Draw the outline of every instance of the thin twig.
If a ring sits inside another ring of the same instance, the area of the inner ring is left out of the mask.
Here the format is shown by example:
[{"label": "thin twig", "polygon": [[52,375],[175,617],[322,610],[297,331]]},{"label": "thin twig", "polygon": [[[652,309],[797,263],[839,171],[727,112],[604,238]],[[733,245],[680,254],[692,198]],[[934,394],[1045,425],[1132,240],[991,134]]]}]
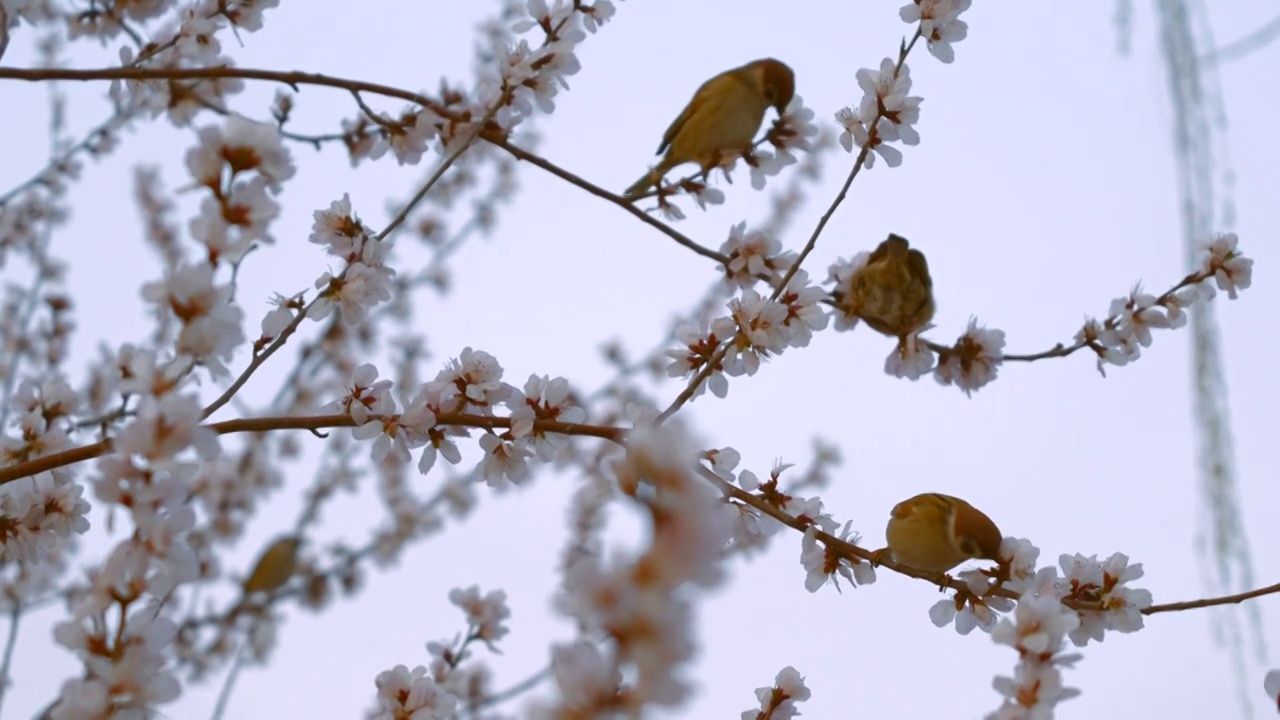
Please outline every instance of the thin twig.
[{"label": "thin twig", "polygon": [[[318,294],[312,301],[302,308],[290,323],[284,328],[270,345],[253,357],[248,365],[223,393],[206,407],[201,414],[201,420],[206,419],[229,402],[254,373],[263,364],[277,351],[284,346],[288,339],[298,328],[318,302],[329,296],[327,291]],[[337,279],[341,280],[348,270],[344,269]],[[4,471],[0,470],[0,478]]]},{"label": "thin twig", "polygon": [[3,658],[0,662],[0,706],[2,706],[8,689],[12,683],[10,676],[10,669],[23,609],[22,603],[14,599],[10,614],[10,624],[3,654]]},{"label": "thin twig", "polygon": [[552,667],[548,665],[524,680],[506,689],[487,696],[470,705],[467,709],[473,714],[479,710],[504,703],[521,695],[542,683],[552,675]]},{"label": "thin twig", "polygon": [[199,68],[156,67],[120,67],[95,69],[43,68],[20,68],[0,67],[0,79],[11,79],[35,82],[54,80],[84,81],[121,80],[148,81],[153,80],[227,79],[232,78],[271,81],[286,84],[296,91],[302,85],[312,85],[343,89],[352,92],[366,92],[416,103],[439,113],[453,114],[434,100],[418,93],[386,85],[320,74],[295,71],[278,71],[223,66]]},{"label": "thin twig", "polygon": [[[400,225],[406,220],[410,213],[444,174],[460,157],[467,150],[472,146],[481,134],[477,128],[441,164],[419,191],[409,201],[383,230],[375,236],[375,240],[382,241]],[[504,94],[494,102],[480,122],[477,127],[482,128],[487,124],[506,101],[508,95]]]},{"label": "thin twig", "polygon": [[[870,137],[865,145],[861,148],[854,165],[840,191],[828,209],[821,217],[809,239],[788,271],[777,285],[772,296],[775,301],[781,295],[787,285],[798,271],[804,261],[816,246],[817,241],[829,221],[846,197],[849,189],[862,168],[877,139],[876,126],[885,113],[882,105],[876,116],[869,124]],[[921,30],[917,29],[910,42],[901,46],[897,62],[892,76],[896,79],[903,66],[908,55],[922,36]]]},{"label": "thin twig", "polygon": [[528,162],[596,196],[606,200],[628,212],[642,221],[669,236],[679,244],[702,256],[716,261],[721,264],[728,264],[729,258],[723,254],[699,244],[668,225],[654,218],[648,213],[638,208],[629,200],[592,183],[536,155],[511,144],[508,140],[491,133],[486,133],[484,137],[490,143],[506,151],[520,160]]},{"label": "thin twig", "polygon": [[1237,604],[1244,601],[1272,594],[1280,593],[1280,582],[1273,585],[1231,595],[1211,598],[1162,604],[1149,606],[1141,611],[1144,615],[1148,615],[1165,612],[1174,612],[1230,604]]},{"label": "thin twig", "polygon": [[55,159],[51,160],[43,169],[25,181],[12,188],[0,196],[0,207],[5,205],[23,192],[42,183],[51,169],[64,165],[70,161],[73,156],[87,150],[104,136],[129,119],[128,115],[117,111],[105,121],[88,132],[80,142],[68,148]]},{"label": "thin twig", "polygon": [[236,680],[242,667],[247,645],[242,645],[236,654],[220,692],[210,720],[220,720],[223,716]]},{"label": "thin twig", "polygon": [[[266,360],[283,346],[318,302],[328,294],[321,293],[302,309],[298,314],[271,344],[268,348],[254,357],[249,365],[221,395],[202,412],[202,419],[208,418],[230,400]],[[411,211],[467,149],[471,147],[479,136],[479,132],[473,132],[467,139],[443,161],[418,192],[393,220],[379,233],[373,238],[377,241],[382,241],[406,219]],[[481,124],[487,122],[502,105],[506,98],[505,94],[492,105]],[[341,275],[345,276],[346,270]]]},{"label": "thin twig", "polygon": [[1245,36],[1207,53],[1200,58],[1199,62],[1206,64],[1222,64],[1241,59],[1258,50],[1264,48],[1280,36],[1280,15],[1266,24]]},{"label": "thin twig", "polygon": [[[41,234],[40,244],[34,251],[37,266],[30,286],[22,291],[26,297],[26,305],[21,311],[15,332],[18,338],[25,336],[35,315],[40,299],[40,293],[47,276],[44,266],[46,260],[45,256],[51,239],[51,233],[47,227]],[[6,373],[2,395],[0,395],[0,425],[7,424],[11,408],[10,403],[17,379],[20,373],[24,352],[18,349],[12,355]]]}]

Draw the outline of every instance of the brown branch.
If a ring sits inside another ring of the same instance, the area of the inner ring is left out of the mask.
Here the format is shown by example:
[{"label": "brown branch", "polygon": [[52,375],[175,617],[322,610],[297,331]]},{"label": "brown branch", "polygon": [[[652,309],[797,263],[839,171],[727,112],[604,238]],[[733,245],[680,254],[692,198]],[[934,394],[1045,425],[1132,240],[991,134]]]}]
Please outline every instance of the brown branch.
[{"label": "brown branch", "polygon": [[[733,485],[700,464],[698,473],[717,487],[726,496],[737,500],[802,533],[813,527],[812,521],[791,516],[760,497]],[[1228,604],[1234,604],[1271,594],[1280,594],[1280,583],[1233,595],[1148,606],[1140,611],[1144,615],[1188,610]],[[960,592],[970,592],[966,583],[945,576],[916,570],[884,558],[875,563],[903,575],[927,581],[936,586],[945,586]],[[862,561],[872,561],[872,552],[814,527],[816,537],[828,548],[847,558]],[[1068,600],[1062,601],[1067,606],[1080,611],[1104,611],[1094,603]],[[1020,596],[1009,589],[997,586],[990,591],[990,595],[1018,601]]]},{"label": "brown branch", "polygon": [[[245,432],[267,432],[281,430],[300,430],[315,431],[331,428],[353,427],[357,424],[347,415],[334,414],[308,417],[281,416],[275,417],[241,418],[204,425],[219,435]],[[110,439],[91,444],[54,453],[31,460],[0,467],[0,485],[54,469],[93,459],[111,451],[112,445]],[[621,444],[629,430],[619,427],[593,425],[544,420],[534,420],[533,431],[600,438]],[[485,416],[462,413],[442,413],[437,416],[436,426],[458,426],[491,430],[511,428],[511,418]],[[381,419],[375,415],[370,419]]]},{"label": "brown branch", "polygon": [[[366,92],[417,103],[448,119],[459,120],[460,116],[427,96],[386,85],[320,74],[295,71],[275,71],[236,67],[176,68],[125,67],[84,70],[55,68],[0,68],[0,79],[13,79],[33,82],[55,80],[89,81],[102,80],[157,80],[233,78],[272,81],[287,84],[296,91],[300,85],[314,85],[342,89],[352,93]],[[486,131],[480,136],[486,141],[505,150],[516,158],[526,161],[626,210],[647,224],[659,230],[690,250],[723,264],[729,262],[726,256],[699,244],[636,207],[629,201],[512,144],[497,133]]]},{"label": "brown branch", "polygon": [[[354,427],[357,423],[348,415],[333,414],[307,417],[280,416],[276,417],[242,418],[205,425],[219,435],[245,432],[257,433],[284,430],[303,430],[314,431],[331,428]],[[0,485],[56,468],[92,459],[111,451],[111,441],[105,440],[99,442],[0,468]],[[697,473],[714,485],[726,496],[743,503],[789,527],[803,533],[812,527],[812,520],[791,516],[764,499],[728,482],[700,464]],[[600,438],[622,445],[629,431],[620,427],[540,420],[534,420],[533,431]],[[1146,615],[1238,603],[1266,595],[1280,593],[1280,583],[1234,595],[1149,606],[1140,612]],[[490,430],[511,428],[511,418],[457,413],[440,413],[436,419],[436,426],[469,427]],[[966,583],[939,574],[920,571],[881,557],[875,563],[897,573],[963,592],[969,592]],[[873,552],[814,527],[815,535],[825,546],[850,559],[869,562],[873,560]],[[1020,595],[1003,587],[994,587],[991,595],[1017,600]],[[1088,603],[1064,601],[1071,608],[1084,611],[1099,611],[1103,609]]]},{"label": "brown branch", "polygon": [[654,218],[649,214],[635,206],[633,202],[592,183],[554,164],[539,156],[522,149],[494,133],[486,132],[483,136],[485,140],[509,153],[518,159],[529,163],[623,209],[637,218],[667,235],[681,245],[704,257],[714,260],[723,265],[727,265],[730,259],[723,254],[699,244],[668,225]]},{"label": "brown branch", "polygon": [[[305,306],[299,309],[295,317],[264,350],[255,354],[248,365],[223,393],[202,410],[201,419],[206,419],[230,401],[240,389],[252,376],[261,365],[283,346],[307,317],[309,313],[320,300],[329,296],[328,290],[320,293]],[[346,276],[347,268],[338,275],[339,281]],[[4,482],[3,470],[0,470],[0,483]]]},{"label": "brown branch", "polygon": [[1280,593],[1280,583],[1232,595],[1188,601],[1184,601],[1150,606],[1142,610],[1143,614],[1148,615],[1165,612],[1173,612],[1231,604],[1238,604],[1244,601],[1267,595]]},{"label": "brown branch", "polygon": [[[1104,348],[1095,341],[1085,340],[1066,345],[1061,342],[1047,350],[1035,353],[1023,354],[1003,354],[1000,358],[1000,362],[1030,362],[1054,358],[1067,357],[1085,348],[1091,349],[1101,357],[1105,352]],[[1187,287],[1210,280],[1212,273],[1195,272],[1187,275],[1171,288],[1154,299],[1152,307],[1161,306],[1179,291]],[[954,347],[922,339],[924,344],[930,349],[939,354],[953,352]],[[1100,325],[1105,328],[1113,328],[1118,321],[1118,315],[1107,317]]]},{"label": "brown branch", "polygon": [[130,80],[140,81],[157,80],[224,79],[232,78],[262,80],[283,83],[297,91],[301,85],[314,85],[341,89],[351,92],[366,92],[416,103],[448,116],[455,116],[431,98],[413,92],[387,85],[300,71],[278,71],[223,66],[202,68],[133,67],[91,69],[47,68],[18,68],[0,67],[0,79],[12,79],[33,82],[56,80],[77,81]]},{"label": "brown branch", "polygon": [[96,458],[108,452],[112,445],[110,440],[103,440],[95,443],[57,452],[27,461],[0,467],[0,485],[44,472]]}]

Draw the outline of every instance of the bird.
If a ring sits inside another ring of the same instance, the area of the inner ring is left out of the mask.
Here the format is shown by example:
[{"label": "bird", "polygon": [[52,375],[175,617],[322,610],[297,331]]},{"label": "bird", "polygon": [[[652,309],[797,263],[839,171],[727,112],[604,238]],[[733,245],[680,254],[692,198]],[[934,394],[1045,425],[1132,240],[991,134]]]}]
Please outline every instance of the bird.
[{"label": "bird", "polygon": [[837,306],[858,317],[874,330],[888,336],[899,338],[900,342],[905,343],[905,338],[931,320],[936,310],[928,266],[924,254],[917,249],[910,248],[909,240],[892,233],[869,256],[866,263],[854,273],[849,284],[848,298],[837,292]]},{"label": "bird", "polygon": [[780,116],[796,94],[794,72],[787,64],[772,58],[763,58],[720,73],[700,86],[684,109],[668,128],[655,154],[664,156],[654,167],[624,192],[624,197],[635,200],[658,183],[670,169],[688,162],[697,162],[704,174],[718,165],[730,154],[747,153],[750,149],[768,108],[773,106]]},{"label": "bird", "polygon": [[959,498],[939,493],[923,493],[896,504],[886,528],[887,547],[873,552],[873,560],[878,562],[887,556],[897,563],[922,572],[945,573],[967,560],[980,559],[1000,562],[1001,532],[989,517],[967,502]]},{"label": "bird", "polygon": [[298,550],[302,540],[297,535],[288,535],[278,538],[267,547],[258,560],[252,571],[242,584],[245,597],[257,592],[270,593],[283,586],[293,575],[296,568]]}]

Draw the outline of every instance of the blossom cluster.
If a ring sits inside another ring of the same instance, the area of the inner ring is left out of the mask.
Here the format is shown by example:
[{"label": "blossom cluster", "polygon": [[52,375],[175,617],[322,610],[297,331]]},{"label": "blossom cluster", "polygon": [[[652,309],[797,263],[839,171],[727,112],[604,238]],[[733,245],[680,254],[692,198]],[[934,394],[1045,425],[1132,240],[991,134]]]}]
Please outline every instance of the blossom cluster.
[{"label": "blossom cluster", "polygon": [[[841,578],[852,586],[873,584],[876,579],[875,569],[871,564],[840,552],[819,539],[818,532],[835,536],[841,542],[856,543],[858,538],[851,535],[851,521],[841,526],[830,513],[824,511],[822,499],[815,497],[804,497],[797,494],[798,482],[783,488],[781,476],[792,465],[776,464],[764,482],[748,468],[735,473],[741,457],[737,450],[727,447],[703,453],[704,459],[710,463],[710,471],[726,483],[735,484],[744,491],[781,513],[803,521],[807,527],[802,537],[800,562],[806,573],[804,585],[812,593],[829,583],[839,590]],[[745,552],[762,549],[770,538],[783,528],[782,523],[749,504],[726,497],[721,514],[728,518],[730,526],[730,550]]]},{"label": "blossom cluster", "polygon": [[[960,573],[967,586],[952,598],[940,601],[929,610],[931,618],[939,627],[952,623],[962,635],[977,627],[992,634],[993,641],[1016,648],[1020,658],[1012,676],[997,676],[994,687],[1005,698],[999,710],[987,716],[988,720],[1012,720],[1050,715],[1056,703],[1077,695],[1078,691],[1063,686],[1060,668],[1071,666],[1080,656],[1061,653],[1067,639],[1078,647],[1102,640],[1107,630],[1128,634],[1144,627],[1142,611],[1153,603],[1150,591],[1129,584],[1143,576],[1141,563],[1131,564],[1123,553],[1115,553],[1100,562],[1096,556],[1062,554],[1058,566],[1035,567],[1040,550],[1026,539],[1005,538],[1000,551],[1006,576],[974,570]],[[997,586],[1020,594],[1016,602],[989,593]]]},{"label": "blossom cluster", "polygon": [[[676,338],[684,346],[665,352],[670,359],[666,373],[671,377],[694,376],[695,398],[709,387],[717,397],[725,397],[728,389],[727,376],[754,375],[763,361],[788,349],[806,347],[814,334],[827,326],[830,318],[819,305],[827,294],[819,287],[810,283],[807,271],[797,270],[785,286],[772,297],[763,295],[751,287],[743,288],[738,296],[727,302],[729,313],[700,326],[684,324],[676,329]],[[759,255],[770,251],[769,239],[744,233],[739,225],[726,244],[731,253],[726,278],[741,277],[754,266],[763,271],[792,262],[788,256]]]},{"label": "blossom cluster", "polygon": [[528,460],[535,455],[547,461],[569,441],[564,435],[541,427],[539,421],[573,423],[585,419],[585,411],[575,404],[565,379],[531,375],[521,390],[501,380],[504,370],[492,355],[467,347],[431,380],[412,390],[404,407],[400,409],[392,393],[392,380],[378,380],[376,367],[366,363],[355,370],[345,395],[327,404],[322,410],[349,415],[357,425],[352,434],[358,439],[373,440],[372,459],[378,463],[390,455],[409,463],[412,451],[422,447],[417,468],[426,475],[441,456],[454,465],[461,461],[461,452],[453,439],[468,436],[465,430],[450,425],[436,425],[440,416],[456,413],[492,418],[497,407],[504,406],[509,410],[505,433],[487,432],[480,437],[479,448],[485,453],[478,473],[492,486],[521,483],[528,477]]},{"label": "blossom cluster", "polygon": [[[110,12],[84,11],[71,23],[71,37],[112,38],[127,29],[126,21],[153,21],[173,13],[155,35],[155,40],[139,49],[124,43],[119,52],[122,67],[194,68],[234,66],[232,59],[223,54],[219,33],[254,33],[264,26],[263,12],[278,5],[279,0],[201,0],[174,13],[179,3],[163,2],[128,3],[120,17]],[[155,117],[163,112],[175,126],[187,126],[201,112],[209,108],[227,111],[227,98],[244,90],[244,81],[233,77],[209,77],[191,79],[133,80],[112,83],[111,95],[121,113],[127,116],[144,114]]]},{"label": "blossom cluster", "polygon": [[80,656],[84,663],[84,676],[66,682],[50,716],[54,718],[72,718],[130,712],[142,714],[179,696],[181,687],[169,664],[178,627],[168,616],[172,608],[163,603],[177,588],[200,577],[198,554],[187,540],[198,519],[189,501],[202,459],[215,459],[221,450],[215,434],[201,425],[202,409],[194,392],[183,392],[192,377],[190,356],[162,362],[153,352],[124,347],[119,353],[117,391],[136,398],[136,405],[114,440],[114,451],[100,458],[91,484],[97,498],[108,506],[125,509],[132,521],[134,531],[117,544],[100,566],[90,571],[88,584],[72,591],[71,618],[58,623],[53,634],[58,643]]},{"label": "blossom cluster", "polygon": [[[1227,232],[1204,242],[1198,269],[1158,298],[1137,290],[1113,301],[1108,317],[1102,321],[1090,319],[1075,337],[1076,348],[1088,347],[1098,355],[1098,369],[1103,372],[1105,364],[1124,365],[1138,358],[1142,347],[1152,344],[1152,329],[1175,329],[1187,324],[1186,310],[1215,296],[1214,284],[1232,299],[1251,285],[1253,261],[1238,250],[1238,236]],[[975,319],[971,319],[966,329],[951,346],[939,346],[925,340],[920,334],[933,326],[927,325],[914,332],[886,358],[885,369],[889,375],[915,380],[930,372],[940,385],[954,385],[968,395],[996,379],[1000,366],[1004,363],[1005,332],[983,326]],[[862,251],[847,259],[839,259],[830,266],[827,277],[835,296],[851,294],[851,284],[858,270],[865,265],[871,253]],[[857,326],[859,318],[838,304],[833,312],[835,330],[848,330]]]},{"label": "blossom cluster", "polygon": [[987,720],[1019,720],[1030,717],[1051,717],[1053,706],[1079,694],[1078,690],[1064,686],[1060,668],[1069,667],[1081,656],[1062,652],[1066,636],[1075,630],[1079,623],[1077,616],[1068,609],[1052,594],[1040,595],[1030,591],[1021,597],[1011,617],[1004,617],[992,632],[993,640],[1018,650],[1019,660],[1011,676],[998,676],[993,685],[1005,699],[996,711],[986,716]]},{"label": "blossom cluster", "polygon": [[[575,53],[578,45],[608,22],[617,12],[612,0],[548,4],[547,0],[528,0],[525,13],[520,19],[490,33],[488,52],[475,89],[469,93],[448,87],[432,103],[410,105],[392,117],[363,107],[360,117],[343,122],[343,137],[353,165],[364,159],[377,160],[390,151],[400,165],[416,165],[434,143],[443,154],[462,150],[481,131],[507,135],[539,113],[552,113],[559,90],[569,89],[567,78],[579,72],[581,65]],[[524,38],[516,42],[512,33],[521,34],[540,31],[543,37],[535,44]]]},{"label": "blossom cluster", "polygon": [[[48,558],[56,557],[57,549],[88,529],[88,503],[81,498],[83,487],[73,481],[71,473],[60,468],[0,487],[0,570],[18,567],[36,568]],[[57,452],[69,446],[68,423],[78,408],[79,397],[61,378],[40,382],[24,381],[13,395],[8,414],[19,436],[0,436],[0,461],[7,464],[31,460]]]},{"label": "blossom cluster", "polygon": [[223,361],[231,358],[245,338],[241,325],[243,317],[243,311],[232,302],[233,288],[230,283],[219,284],[210,264],[186,264],[171,272],[164,280],[146,283],[142,289],[143,298],[155,305],[157,313],[176,319],[181,324],[175,342],[175,349],[180,359],[205,366],[216,376],[224,376],[230,373]]},{"label": "blossom cluster", "polygon": [[[1021,594],[1033,590],[1038,594],[1052,594],[1075,605],[1078,622],[1068,635],[1075,645],[1082,647],[1091,640],[1100,641],[1107,630],[1125,633],[1135,632],[1143,627],[1142,610],[1152,604],[1150,591],[1133,587],[1127,584],[1143,576],[1142,564],[1130,564],[1124,553],[1115,553],[1101,562],[1094,556],[1061,554],[1058,566],[1035,567],[1040,551],[1027,539],[1005,538],[1001,548],[1001,556],[1009,565],[1009,578],[1001,586]],[[989,632],[999,618],[998,613],[1011,607],[1006,599],[987,594],[996,584],[987,573],[968,571],[959,576],[968,584],[968,592],[957,592],[954,598],[940,601],[930,610],[931,620],[940,627],[954,622],[957,632],[967,634],[976,627]]]},{"label": "blossom cluster", "polygon": [[878,70],[860,68],[855,76],[864,94],[857,107],[845,107],[836,112],[835,119],[843,129],[839,139],[846,152],[852,152],[855,146],[860,149],[863,167],[873,168],[877,153],[889,167],[898,167],[903,159],[902,152],[890,144],[898,142],[911,147],[920,143],[920,136],[914,126],[919,120],[921,97],[909,95],[911,84],[910,71],[904,60],[918,39],[924,38],[931,53],[947,64],[955,58],[952,43],[962,40],[967,34],[967,24],[958,16],[970,7],[972,0],[915,0],[900,10],[900,16],[907,23],[918,23],[917,31],[909,43],[904,43],[897,60],[890,58],[883,59]]},{"label": "blossom cluster", "polygon": [[1199,303],[1211,301],[1216,293],[1210,280],[1232,300],[1237,299],[1239,291],[1251,286],[1253,261],[1238,250],[1238,236],[1234,233],[1223,233],[1202,243],[1198,269],[1173,288],[1157,298],[1136,288],[1128,295],[1113,300],[1106,320],[1089,319],[1076,336],[1076,342],[1092,349],[1098,355],[1098,369],[1105,377],[1105,365],[1124,366],[1140,357],[1142,348],[1152,345],[1152,330],[1181,328],[1187,324],[1187,310]]},{"label": "blossom cluster", "polygon": [[693,473],[696,461],[686,433],[671,423],[658,428],[643,426],[631,432],[625,455],[612,466],[617,487],[647,515],[651,529],[649,545],[637,554],[619,553],[610,558],[582,554],[566,571],[557,607],[580,625],[581,638],[552,647],[552,667],[559,697],[534,709],[534,718],[632,716],[647,706],[675,706],[685,702],[693,688],[683,674],[683,666],[693,658],[693,591],[718,585],[723,576],[721,564],[730,529],[715,493]]},{"label": "blossom cluster", "polygon": [[970,8],[973,0],[914,0],[900,9],[900,16],[903,21],[909,23],[919,23],[918,30],[919,36],[925,39],[930,53],[944,63],[951,63],[954,59],[954,49],[951,45],[967,37],[967,23],[959,19],[959,15]]},{"label": "blossom cluster", "polygon": [[790,665],[778,672],[773,686],[758,688],[755,692],[760,704],[759,709],[752,709],[741,712],[741,720],[791,720],[801,714],[797,707],[797,703],[810,699],[811,693],[804,683],[804,678]]},{"label": "blossom cluster", "polygon": [[903,159],[902,152],[889,143],[899,142],[909,146],[919,144],[920,137],[914,126],[919,120],[921,97],[909,95],[911,84],[909,66],[886,57],[878,70],[859,69],[855,77],[865,93],[856,110],[850,107],[841,108],[834,117],[844,130],[838,140],[848,153],[856,146],[864,152],[863,167],[872,168],[877,153],[889,167],[898,167]]},{"label": "blossom cluster", "polygon": [[[343,198],[332,203],[327,211],[315,211],[310,242],[324,247],[327,253],[342,260],[346,265],[337,275],[327,272],[315,281],[315,286],[320,292],[306,316],[314,320],[323,320],[335,311],[340,311],[342,319],[346,324],[357,324],[363,322],[372,308],[392,298],[391,284],[396,272],[386,263],[392,243],[375,234],[354,215],[348,194],[344,194]],[[277,335],[292,319],[292,314],[283,303],[278,311],[263,320],[263,338]]]},{"label": "blossom cluster", "polygon": [[235,264],[257,242],[273,242],[267,226],[280,214],[280,206],[271,196],[280,192],[284,182],[295,176],[296,168],[277,128],[233,116],[221,127],[211,125],[198,130],[199,144],[186,152],[186,165],[196,184],[210,193],[201,202],[199,215],[192,219],[189,226],[191,237],[205,246],[208,263],[216,268],[221,260]]},{"label": "blossom cluster", "polygon": [[478,663],[467,663],[471,658],[470,646],[477,640],[484,642],[493,652],[498,652],[495,645],[509,630],[502,622],[512,614],[506,602],[506,593],[500,590],[482,594],[476,585],[466,589],[455,588],[449,592],[450,602],[462,610],[469,625],[467,633],[450,641],[434,641],[426,644],[431,658],[428,666],[416,666],[413,670],[401,664],[381,673],[375,678],[376,708],[367,713],[368,720],[396,720],[404,718],[445,720],[455,718],[463,708],[474,708],[488,700],[490,680],[488,668]]}]

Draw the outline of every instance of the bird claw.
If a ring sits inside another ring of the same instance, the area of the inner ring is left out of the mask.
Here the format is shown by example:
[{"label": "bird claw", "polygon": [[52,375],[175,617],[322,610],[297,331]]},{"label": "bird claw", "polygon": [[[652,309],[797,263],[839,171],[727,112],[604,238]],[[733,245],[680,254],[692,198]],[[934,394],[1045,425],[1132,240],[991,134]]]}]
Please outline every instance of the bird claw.
[{"label": "bird claw", "polygon": [[870,562],[874,568],[883,564],[884,560],[889,556],[889,548],[885,547],[874,551],[871,553]]}]

